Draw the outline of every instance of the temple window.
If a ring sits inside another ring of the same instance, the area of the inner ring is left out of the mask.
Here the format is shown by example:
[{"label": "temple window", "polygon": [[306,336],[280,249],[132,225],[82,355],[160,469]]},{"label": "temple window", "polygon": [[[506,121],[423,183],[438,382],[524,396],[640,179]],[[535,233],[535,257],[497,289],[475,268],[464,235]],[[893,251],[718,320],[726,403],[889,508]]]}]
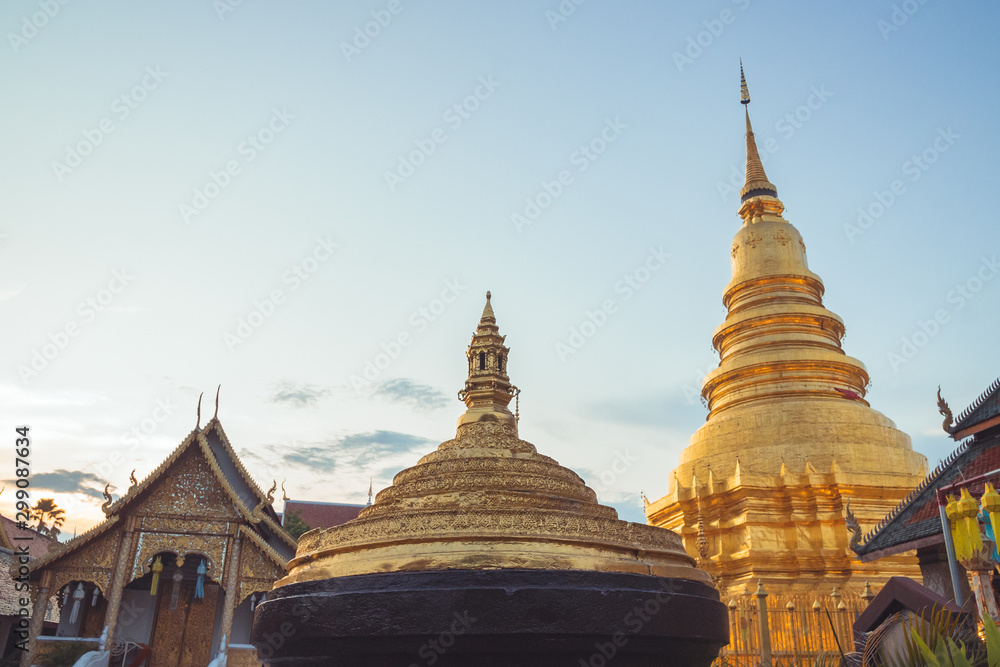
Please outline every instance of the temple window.
[{"label": "temple window", "polygon": [[486,370],[486,356],[484,352],[479,352],[479,370]]}]

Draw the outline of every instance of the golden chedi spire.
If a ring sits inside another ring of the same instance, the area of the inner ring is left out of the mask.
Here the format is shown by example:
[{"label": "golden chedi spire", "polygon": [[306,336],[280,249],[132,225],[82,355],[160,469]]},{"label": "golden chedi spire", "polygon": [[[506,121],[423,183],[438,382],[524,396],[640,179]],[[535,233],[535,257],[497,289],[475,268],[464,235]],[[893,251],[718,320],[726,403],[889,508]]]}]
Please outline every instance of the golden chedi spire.
[{"label": "golden chedi spire", "polygon": [[499,331],[488,293],[483,315],[468,347],[469,375],[460,397],[468,408],[458,421],[456,436],[395,476],[391,487],[378,492],[373,505],[362,509],[357,519],[342,525],[306,534],[300,539],[297,555],[289,564],[289,575],[275,586],[378,572],[503,569],[572,570],[649,574],[710,583],[710,579],[684,551],[679,535],[656,527],[619,520],[615,509],[599,504],[595,493],[581,478],[518,437],[516,420],[507,407],[515,390],[507,374],[508,350]]},{"label": "golden chedi spire", "polygon": [[[922,479],[927,460],[913,451],[909,437],[865,401],[869,377],[863,362],[846,355],[840,344],[846,331],[842,319],[823,306],[824,282],[808,268],[805,243],[797,229],[782,217],[784,207],[763,169],[747,113],[747,172],[739,213],[743,222],[731,245],[732,278],[722,294],[728,317],[714,332],[713,345],[721,357],[718,367],[705,376],[701,392],[710,410],[705,423],[692,437],[673,476],[670,493],[646,508],[650,522],[684,534],[689,553],[696,554],[697,513],[690,489],[693,480],[713,471],[720,494],[728,494],[726,502],[701,499],[711,514],[704,519],[715,560],[708,571],[723,578],[723,585],[742,585],[760,577],[772,583],[797,582],[806,588],[839,577],[834,583],[844,584],[853,572],[841,515],[835,504],[812,516],[788,515],[753,505],[760,497],[781,505],[783,497],[809,496],[818,480],[815,470],[837,470],[836,479],[823,473],[829,494],[855,498],[852,505],[862,523],[873,524]],[[786,484],[777,490],[778,471],[786,481],[805,480],[803,489]],[[741,66],[741,102],[749,104],[749,94]],[[737,487],[758,495],[738,503]],[[787,526],[796,524],[799,536],[788,533]]]},{"label": "golden chedi spire", "polygon": [[746,128],[746,140],[747,150],[745,184],[741,191],[741,201],[743,205],[740,210],[740,214],[744,221],[749,221],[756,216],[761,216],[766,213],[779,218],[784,208],[777,196],[777,189],[767,178],[757,147],[749,115],[749,110],[750,97],[741,61],[740,65],[741,77],[741,103],[745,106]]},{"label": "golden chedi spire", "polygon": [[504,346],[505,336],[500,335],[490,300],[492,293],[486,292],[486,303],[479,323],[466,353],[469,365],[469,374],[464,388],[459,394],[459,399],[465,403],[468,409],[459,419],[459,425],[481,421],[496,421],[512,426],[516,434],[516,419],[508,408],[515,391],[506,372],[506,362],[509,349]]}]

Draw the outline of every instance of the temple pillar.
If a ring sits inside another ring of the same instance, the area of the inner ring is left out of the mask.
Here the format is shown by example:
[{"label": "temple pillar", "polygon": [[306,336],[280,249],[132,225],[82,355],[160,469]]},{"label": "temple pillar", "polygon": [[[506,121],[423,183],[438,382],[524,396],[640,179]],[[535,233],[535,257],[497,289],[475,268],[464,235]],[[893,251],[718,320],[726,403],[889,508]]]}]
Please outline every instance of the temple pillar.
[{"label": "temple pillar", "polygon": [[106,640],[102,649],[112,646],[114,638],[115,628],[125,585],[126,574],[131,570],[135,540],[134,520],[130,516],[126,524],[121,546],[116,561],[110,589],[108,593],[108,605],[105,620],[105,626],[107,630]]},{"label": "temple pillar", "polygon": [[[241,536],[237,533],[230,551],[227,566],[226,589],[221,627],[221,640],[227,647],[232,633],[232,628],[235,609],[239,602],[239,576],[241,549]],[[220,650],[223,648],[220,642]]]},{"label": "temple pillar", "polygon": [[36,589],[36,593],[27,641],[28,650],[23,652],[20,663],[21,667],[30,667],[36,650],[37,639],[41,632],[45,620],[46,610],[51,593],[55,573],[51,571],[45,571]]}]

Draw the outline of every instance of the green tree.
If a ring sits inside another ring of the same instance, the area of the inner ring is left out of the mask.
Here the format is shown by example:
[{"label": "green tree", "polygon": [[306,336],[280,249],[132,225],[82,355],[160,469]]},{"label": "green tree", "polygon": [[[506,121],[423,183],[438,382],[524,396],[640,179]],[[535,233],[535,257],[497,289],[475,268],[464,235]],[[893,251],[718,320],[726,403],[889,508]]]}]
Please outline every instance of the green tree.
[{"label": "green tree", "polygon": [[37,521],[35,529],[40,533],[57,539],[65,520],[65,511],[57,506],[54,499],[50,498],[41,498],[36,502],[35,506],[30,509],[30,516],[32,520]]},{"label": "green tree", "polygon": [[297,540],[312,528],[301,519],[301,511],[296,511],[287,513],[284,519],[284,528],[293,538]]}]

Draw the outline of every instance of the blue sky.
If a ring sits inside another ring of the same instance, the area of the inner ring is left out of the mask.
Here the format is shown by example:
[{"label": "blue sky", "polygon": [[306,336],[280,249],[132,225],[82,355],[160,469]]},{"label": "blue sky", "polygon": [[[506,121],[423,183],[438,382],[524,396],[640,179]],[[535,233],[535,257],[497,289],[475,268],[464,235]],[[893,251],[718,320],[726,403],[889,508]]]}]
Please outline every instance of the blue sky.
[{"label": "blue sky", "polygon": [[[3,141],[0,163],[0,395],[4,428],[31,424],[38,497],[55,495],[81,531],[101,517],[95,490],[105,479],[120,489],[151,471],[194,426],[198,393],[206,391],[206,418],[220,382],[222,423],[259,482],[286,478],[289,495],[301,499],[364,502],[370,476],[378,488],[454,432],[465,371],[464,353],[488,289],[511,351],[510,376],[521,389],[521,436],[581,475],[628,519],[643,520],[637,493],[659,498],[688,438],[706,417],[697,395],[702,375],[717,364],[710,337],[725,315],[720,296],[730,276],[729,245],[740,223],[730,182],[740,182],[745,152],[737,70],[742,56],[753,100],[751,113],[768,172],[809,250],[810,267],[827,283],[826,305],[846,321],[845,351],[865,362],[872,376],[871,403],[911,436],[932,465],[951,450],[934,403],[938,383],[957,412],[996,378],[1000,234],[993,209],[1000,46],[991,31],[1000,10],[988,2],[668,3],[606,1],[269,3],[261,0],[84,3],[11,0],[0,8]],[[593,319],[602,322],[570,355],[573,331]]]}]

